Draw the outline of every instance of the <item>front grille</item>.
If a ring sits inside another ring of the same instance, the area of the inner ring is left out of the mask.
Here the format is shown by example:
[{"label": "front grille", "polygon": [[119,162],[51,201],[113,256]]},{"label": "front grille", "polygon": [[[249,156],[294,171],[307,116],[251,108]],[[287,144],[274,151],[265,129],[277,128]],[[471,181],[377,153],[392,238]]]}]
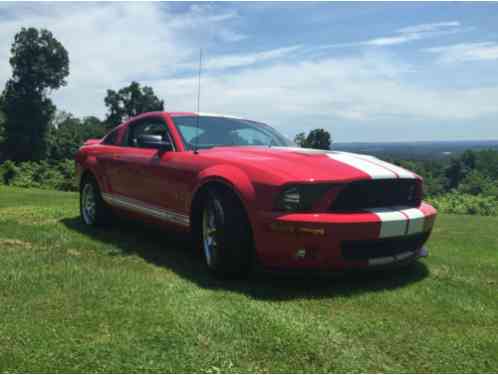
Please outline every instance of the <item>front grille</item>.
[{"label": "front grille", "polygon": [[409,251],[413,252],[421,248],[428,238],[431,232],[426,232],[407,236],[389,238],[373,240],[360,240],[344,241],[341,243],[342,255],[345,260],[366,260],[374,258],[393,256]]},{"label": "front grille", "polygon": [[330,211],[352,211],[373,208],[398,206],[419,207],[421,198],[419,190],[418,181],[414,179],[380,179],[378,180],[364,180],[351,182],[342,190],[339,193],[330,207]]}]

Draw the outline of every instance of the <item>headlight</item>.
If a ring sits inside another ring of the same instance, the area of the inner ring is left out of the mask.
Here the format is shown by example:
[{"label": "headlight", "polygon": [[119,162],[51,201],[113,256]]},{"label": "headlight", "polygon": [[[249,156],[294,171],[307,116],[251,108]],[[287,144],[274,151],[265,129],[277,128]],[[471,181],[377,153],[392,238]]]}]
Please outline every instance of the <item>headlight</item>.
[{"label": "headlight", "polygon": [[280,211],[308,211],[312,210],[314,203],[318,201],[322,197],[325,192],[331,188],[331,185],[327,184],[305,184],[301,185],[293,185],[285,187],[279,196],[276,203],[276,209]]},{"label": "headlight", "polygon": [[301,195],[299,190],[297,186],[292,186],[287,188],[283,191],[277,204],[277,208],[284,211],[295,211],[299,210],[301,199]]}]

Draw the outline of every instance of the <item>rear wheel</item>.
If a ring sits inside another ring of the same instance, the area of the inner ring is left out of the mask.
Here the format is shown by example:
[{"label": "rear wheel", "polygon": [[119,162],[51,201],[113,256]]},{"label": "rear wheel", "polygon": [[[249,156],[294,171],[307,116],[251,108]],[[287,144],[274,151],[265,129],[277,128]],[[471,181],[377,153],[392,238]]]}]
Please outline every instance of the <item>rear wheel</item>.
[{"label": "rear wheel", "polygon": [[228,191],[210,190],[207,194],[202,209],[202,214],[200,226],[201,234],[201,240],[204,257],[207,267],[217,276],[228,278],[236,278],[246,276],[251,266],[253,247],[251,228],[244,210],[239,200],[232,192]]},{"label": "rear wheel", "polygon": [[103,200],[96,180],[92,177],[87,177],[81,185],[80,192],[80,215],[82,220],[86,225],[93,226],[97,226],[108,223],[110,216],[110,209]]}]

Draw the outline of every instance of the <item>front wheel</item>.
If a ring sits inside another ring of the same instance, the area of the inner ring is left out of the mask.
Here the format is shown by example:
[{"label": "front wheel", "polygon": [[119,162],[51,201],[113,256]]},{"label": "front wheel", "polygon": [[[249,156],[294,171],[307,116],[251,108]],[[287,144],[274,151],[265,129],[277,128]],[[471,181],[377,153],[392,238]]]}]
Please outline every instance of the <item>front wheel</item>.
[{"label": "front wheel", "polygon": [[209,191],[203,205],[201,224],[201,236],[203,253],[207,267],[217,276],[228,278],[236,278],[246,276],[251,266],[253,247],[252,242],[252,235],[250,225],[241,203],[233,193],[229,192]]},{"label": "front wheel", "polygon": [[80,215],[82,220],[86,225],[93,226],[97,226],[108,223],[110,216],[110,209],[103,200],[96,180],[92,177],[87,177],[82,184],[80,190]]}]

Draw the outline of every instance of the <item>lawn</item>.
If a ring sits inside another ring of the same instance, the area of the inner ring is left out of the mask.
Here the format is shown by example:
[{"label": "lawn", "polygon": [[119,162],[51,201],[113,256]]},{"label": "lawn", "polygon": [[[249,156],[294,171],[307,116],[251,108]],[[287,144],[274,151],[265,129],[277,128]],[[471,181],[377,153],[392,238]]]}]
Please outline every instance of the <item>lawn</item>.
[{"label": "lawn", "polygon": [[199,259],[189,248],[187,239],[133,223],[122,222],[104,230],[86,229],[78,221],[77,194],[37,190],[24,190],[0,186],[0,372],[364,372],[497,372],[498,366],[498,218],[440,215],[429,243],[430,256],[407,269],[380,273],[344,276],[255,274],[249,280],[233,282],[216,281],[208,276]]}]

